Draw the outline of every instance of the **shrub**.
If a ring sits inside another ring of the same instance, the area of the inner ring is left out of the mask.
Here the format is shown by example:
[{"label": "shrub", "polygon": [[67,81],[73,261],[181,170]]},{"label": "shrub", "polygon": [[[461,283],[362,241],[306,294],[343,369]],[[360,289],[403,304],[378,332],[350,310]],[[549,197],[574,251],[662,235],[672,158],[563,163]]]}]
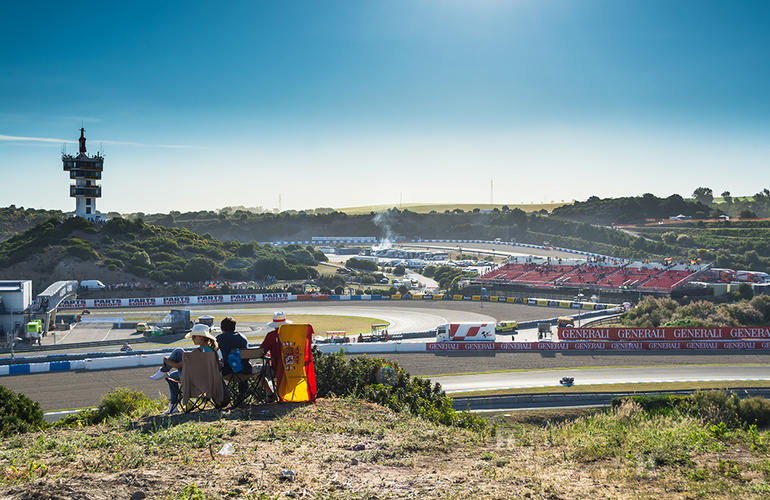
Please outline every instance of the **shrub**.
[{"label": "shrub", "polygon": [[657,415],[668,415],[674,412],[688,414],[719,429],[733,429],[737,427],[749,428],[753,426],[762,427],[770,426],[770,401],[760,397],[752,397],[741,400],[737,395],[720,390],[698,391],[689,396],[660,395],[654,396],[626,396],[612,399],[612,408],[616,411],[624,405],[632,402],[636,404],[646,413]]},{"label": "shrub", "polygon": [[378,265],[373,261],[353,257],[346,261],[345,265],[350,268],[369,271],[378,271]]},{"label": "shrub", "polygon": [[4,437],[8,437],[15,434],[26,433],[41,428],[45,428],[47,424],[44,419],[43,414],[39,404],[22,394],[18,394],[5,387],[0,384],[0,436]]},{"label": "shrub", "polygon": [[125,388],[118,388],[102,397],[100,404],[96,409],[85,410],[65,417],[58,421],[57,425],[65,426],[96,425],[106,420],[124,416],[129,416],[141,413],[148,413],[157,411],[159,402],[146,397],[143,392]]},{"label": "shrub", "polygon": [[737,395],[718,390],[712,390],[708,391],[695,391],[688,399],[686,407],[689,412],[707,423],[714,424],[724,423],[727,427],[734,428],[741,422],[738,415],[738,409],[740,400]]},{"label": "shrub", "polygon": [[154,401],[147,398],[142,391],[138,391],[125,388],[118,388],[102,397],[98,410],[102,414],[104,418],[114,417],[122,415],[129,415],[141,410],[144,410],[155,405]]},{"label": "shrub", "polygon": [[453,409],[451,398],[447,397],[439,384],[432,384],[430,380],[411,376],[396,364],[382,359],[359,356],[346,361],[342,353],[323,355],[318,349],[313,348],[313,357],[317,383],[317,397],[323,397],[331,395],[360,398],[387,407],[393,411],[404,412],[423,417],[434,423],[470,429],[483,434],[487,433],[494,434],[494,428],[489,428],[487,421],[480,416],[467,412],[458,412]]},{"label": "shrub", "polygon": [[99,254],[92,247],[89,243],[79,239],[73,238],[67,242],[66,251],[71,255],[85,261],[94,261],[99,259]]},{"label": "shrub", "polygon": [[667,414],[676,408],[684,404],[689,398],[689,396],[663,395],[654,395],[650,396],[625,396],[612,399],[612,408],[617,409],[629,402],[633,402],[640,406],[643,411],[654,414]]},{"label": "shrub", "polygon": [[764,398],[758,397],[750,397],[739,401],[737,412],[739,417],[745,427],[749,427],[755,425],[758,427],[767,427],[770,423],[770,401]]}]

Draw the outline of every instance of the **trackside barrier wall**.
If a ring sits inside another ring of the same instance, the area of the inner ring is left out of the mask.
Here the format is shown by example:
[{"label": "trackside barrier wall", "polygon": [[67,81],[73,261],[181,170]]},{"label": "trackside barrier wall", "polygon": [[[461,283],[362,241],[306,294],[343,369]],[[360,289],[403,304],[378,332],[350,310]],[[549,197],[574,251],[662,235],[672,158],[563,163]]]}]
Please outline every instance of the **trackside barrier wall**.
[{"label": "trackside barrier wall", "polygon": [[608,351],[676,350],[761,350],[770,349],[770,341],[740,341],[730,340],[728,341],[669,341],[655,342],[645,341],[633,342],[629,341],[613,342],[591,342],[587,341],[571,342],[443,342],[426,343],[425,347],[428,352],[468,351]]},{"label": "trackside barrier wall", "polygon": [[558,328],[558,336],[560,340],[583,341],[685,341],[696,340],[700,341],[739,340],[770,340],[770,327],[720,327],[698,328],[662,328]]},{"label": "trackside barrier wall", "polygon": [[317,345],[318,349],[324,354],[335,353],[343,350],[347,354],[361,354],[394,353],[417,352],[425,352],[426,348],[426,344],[421,342],[388,342],[386,343],[361,343],[339,344],[327,344]]},{"label": "trackside barrier wall", "polygon": [[[722,340],[718,341],[649,341],[593,342],[587,341],[569,342],[406,342],[331,344],[317,345],[323,354],[343,351],[348,354],[426,352],[488,351],[499,352],[576,351],[632,351],[665,350],[681,351],[690,350],[770,350],[770,340],[751,340],[745,341]],[[20,364],[14,365],[0,365],[0,376],[83,369],[98,370],[145,366],[159,366],[166,353],[116,357],[92,358],[83,360]]]},{"label": "trackside barrier wall", "polygon": [[29,363],[10,365],[0,365],[0,376],[59,371],[78,370],[99,370],[145,366],[160,366],[167,353],[160,353],[156,354],[146,354],[131,356],[92,358],[81,360],[34,363]]},{"label": "trackside barrier wall", "polygon": [[124,298],[102,299],[83,299],[65,300],[60,304],[59,309],[107,308],[172,306],[174,307],[194,305],[230,304],[276,302],[284,302],[298,299],[295,295],[288,293],[270,293],[268,294],[240,294],[218,295],[186,296],[151,298]]},{"label": "trackside barrier wall", "polygon": [[[195,305],[228,304],[304,301],[365,301],[388,300],[441,300],[501,302],[549,307],[556,307],[595,311],[605,311],[619,307],[613,304],[601,304],[582,302],[561,301],[533,298],[522,298],[474,295],[470,296],[443,294],[387,295],[343,295],[307,294],[295,295],[288,293],[275,293],[271,294],[239,294],[147,298],[82,299],[66,300],[58,308],[65,310],[123,308],[142,307],[180,307]],[[586,318],[589,313],[582,313]]]}]

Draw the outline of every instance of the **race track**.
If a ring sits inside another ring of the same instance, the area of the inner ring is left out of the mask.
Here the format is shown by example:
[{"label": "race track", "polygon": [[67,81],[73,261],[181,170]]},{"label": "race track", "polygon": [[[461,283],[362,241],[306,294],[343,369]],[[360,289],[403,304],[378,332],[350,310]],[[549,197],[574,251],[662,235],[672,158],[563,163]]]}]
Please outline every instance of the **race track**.
[{"label": "race track", "polygon": [[[732,351],[725,353],[719,351],[641,352],[467,352],[410,353],[390,354],[379,356],[395,362],[414,376],[435,377],[448,390],[476,390],[493,387],[528,387],[556,385],[563,368],[580,383],[587,384],[591,380],[618,383],[640,382],[639,373],[659,373],[664,379],[706,380],[717,368],[704,365],[761,365],[762,371],[770,362],[770,354],[759,351]],[[377,317],[392,323],[391,332],[428,330],[446,321],[492,321],[509,320],[528,321],[557,316],[566,313],[564,309],[539,307],[515,304],[462,301],[400,301],[396,303],[325,302],[282,303],[256,307],[233,306],[205,307],[193,310],[194,315],[210,314],[219,317],[232,314],[270,315],[276,309],[284,310],[289,318],[294,314],[339,314]],[[1,384],[38,402],[45,411],[97,406],[103,395],[121,386],[139,390],[152,397],[167,393],[166,382],[152,382],[148,378],[156,368],[145,367],[98,371],[69,371],[0,377]],[[765,379],[755,370],[751,374],[730,367],[718,369],[727,373],[724,380]],[[489,380],[477,375],[461,378],[441,376],[506,370],[529,370],[540,374],[525,375],[521,372],[498,374]],[[695,373],[689,372],[685,375],[666,374],[663,367],[681,367],[700,364]],[[250,336],[259,336],[266,331],[265,323],[247,325]],[[586,367],[610,369],[598,372],[594,379],[585,378],[589,372],[575,369]],[[623,370],[629,367],[648,367],[635,375]],[[89,334],[103,339],[106,331],[93,328]],[[72,341],[81,341],[85,331],[72,337]],[[472,388],[456,385],[461,383],[471,384]],[[114,310],[104,315],[117,315]]]},{"label": "race track", "polygon": [[[557,353],[473,352],[444,354],[440,353],[405,353],[384,355],[383,358],[397,363],[412,375],[431,378],[447,390],[478,390],[503,387],[524,387],[557,386],[559,377],[566,375],[573,376],[578,384],[599,383],[634,383],[642,380],[641,373],[651,377],[656,373],[665,380],[711,380],[715,373],[721,373],[719,380],[745,380],[770,378],[770,353],[747,352],[724,354],[718,352],[676,353],[601,353],[587,354]],[[148,377],[157,370],[152,367],[142,367],[100,371],[87,370],[43,373],[1,377],[0,383],[13,391],[22,393],[41,404],[44,411],[48,411],[97,406],[101,397],[120,386],[142,391],[150,397],[168,394],[165,381],[150,381]],[[533,370],[529,376],[526,372],[495,373],[490,376],[471,375],[460,377],[453,375],[497,371],[501,370]],[[693,370],[679,375],[674,369],[697,365]],[[590,370],[576,370],[582,367],[602,367],[589,377]],[[745,372],[740,365],[760,364]],[[629,372],[628,367],[646,367],[637,372]],[[719,362],[725,366],[705,366]]]}]

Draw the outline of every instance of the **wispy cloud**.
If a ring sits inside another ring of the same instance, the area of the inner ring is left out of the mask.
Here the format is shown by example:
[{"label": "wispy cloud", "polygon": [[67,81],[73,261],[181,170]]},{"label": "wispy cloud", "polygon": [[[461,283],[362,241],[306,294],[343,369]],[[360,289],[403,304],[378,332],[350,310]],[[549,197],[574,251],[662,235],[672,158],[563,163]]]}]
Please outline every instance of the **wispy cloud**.
[{"label": "wispy cloud", "polygon": [[[93,139],[88,140],[92,143],[97,142],[101,144],[116,145],[122,145],[139,147],[156,148],[196,149],[209,149],[203,146],[179,145],[157,144],[145,144],[133,142],[114,141]],[[35,142],[65,144],[77,144],[77,141],[52,138],[29,137],[17,136],[11,136],[0,134],[0,141],[19,142]]]},{"label": "wispy cloud", "polygon": [[6,141],[29,142],[45,142],[61,143],[70,142],[62,139],[48,138],[25,137],[19,136],[9,136],[0,134],[0,141]]}]

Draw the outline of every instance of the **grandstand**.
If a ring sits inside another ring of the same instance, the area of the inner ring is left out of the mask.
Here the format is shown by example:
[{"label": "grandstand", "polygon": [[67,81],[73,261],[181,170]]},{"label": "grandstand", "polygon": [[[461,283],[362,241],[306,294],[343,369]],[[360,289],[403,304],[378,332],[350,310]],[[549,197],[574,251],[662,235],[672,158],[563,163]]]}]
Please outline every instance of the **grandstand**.
[{"label": "grandstand", "polygon": [[692,281],[709,267],[706,265],[690,265],[668,262],[664,264],[646,261],[642,262],[627,262],[617,259],[602,258],[576,259],[559,259],[532,256],[528,257],[517,257],[482,276],[479,281],[483,284],[496,285],[516,285],[552,288],[568,288],[606,290],[641,291],[648,293],[669,293]]}]

